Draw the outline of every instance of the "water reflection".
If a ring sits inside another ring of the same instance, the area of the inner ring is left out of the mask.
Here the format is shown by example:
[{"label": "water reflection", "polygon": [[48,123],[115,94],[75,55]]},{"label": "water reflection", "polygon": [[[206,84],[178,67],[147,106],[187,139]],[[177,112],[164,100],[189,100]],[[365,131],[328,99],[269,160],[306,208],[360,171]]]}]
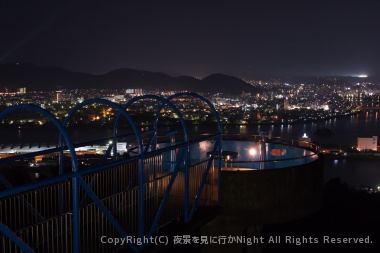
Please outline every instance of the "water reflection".
[{"label": "water reflection", "polygon": [[340,178],[342,182],[347,184],[350,187],[370,186],[373,187],[380,186],[380,159],[370,159],[364,158],[356,159],[352,158],[344,159],[340,159],[326,158],[324,162],[324,180],[326,184],[329,181],[334,178]]},{"label": "water reflection", "polygon": [[[246,125],[242,126],[236,125],[223,125],[223,132],[233,134],[257,134],[261,131],[266,131],[271,130],[274,136],[278,136],[290,138],[300,138],[305,132],[313,141],[317,141],[323,144],[331,144],[356,145],[357,137],[379,136],[379,119],[378,114],[379,110],[374,110],[366,116],[366,112],[353,116],[338,118],[330,120],[282,125],[284,124],[274,125]],[[58,138],[58,131],[55,130],[47,131],[43,129],[9,129],[2,131],[0,137],[1,143],[22,142],[35,141],[37,137],[41,142],[51,142]],[[76,139],[84,141],[92,140],[96,137],[100,136],[107,137],[112,136],[112,129],[83,128],[81,129],[74,129],[69,131],[69,135]],[[334,134],[329,137],[319,137],[313,134],[316,130],[322,128],[329,128]],[[198,133],[204,132],[204,128],[196,126],[189,126],[191,132]]]}]

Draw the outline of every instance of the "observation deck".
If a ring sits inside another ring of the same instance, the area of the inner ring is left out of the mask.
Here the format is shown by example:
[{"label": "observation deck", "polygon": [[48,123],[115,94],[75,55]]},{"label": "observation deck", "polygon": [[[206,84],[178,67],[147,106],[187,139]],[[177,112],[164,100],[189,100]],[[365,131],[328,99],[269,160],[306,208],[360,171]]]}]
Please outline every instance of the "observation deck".
[{"label": "observation deck", "polygon": [[[219,116],[212,104],[206,98],[194,93],[180,93],[167,98],[150,95],[132,98],[126,105],[119,105],[103,99],[90,99],[75,106],[62,123],[48,111],[33,105],[20,105],[11,107],[0,113],[0,121],[19,110],[32,110],[49,119],[59,132],[54,145],[23,152],[4,154],[0,160],[0,252],[114,252],[127,251],[138,252],[148,250],[152,245],[146,242],[138,243],[131,241],[122,245],[103,243],[100,237],[115,238],[141,238],[159,235],[162,229],[174,222],[180,221],[186,224],[193,220],[198,209],[202,206],[222,207],[222,213],[201,229],[203,235],[211,235],[217,233],[242,235],[247,226],[254,227],[301,218],[313,213],[320,207],[323,181],[323,166],[314,146],[310,143],[274,138],[265,133],[255,136],[223,136]],[[76,113],[91,104],[114,109],[118,113],[110,136],[99,136],[93,140],[78,142],[69,130]],[[211,111],[211,123],[204,127],[205,133],[191,134],[180,109],[184,99],[197,100]],[[150,130],[140,129],[127,110],[134,104],[145,100],[156,101],[156,109]],[[164,111],[170,111],[178,121],[177,125],[160,126]],[[103,147],[100,152],[91,153],[91,147]]]}]

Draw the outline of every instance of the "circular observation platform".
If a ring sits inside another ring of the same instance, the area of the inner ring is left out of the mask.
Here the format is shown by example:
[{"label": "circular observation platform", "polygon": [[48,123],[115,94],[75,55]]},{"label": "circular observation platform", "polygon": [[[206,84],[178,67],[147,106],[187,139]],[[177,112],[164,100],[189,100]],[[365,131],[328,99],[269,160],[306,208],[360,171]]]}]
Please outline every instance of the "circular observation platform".
[{"label": "circular observation platform", "polygon": [[[222,208],[222,213],[201,228],[201,234],[209,236],[227,235],[252,236],[260,237],[262,228],[266,224],[280,223],[303,218],[312,214],[320,208],[322,203],[323,183],[323,162],[311,145],[303,143],[302,147],[297,142],[273,139],[263,141],[229,140],[223,140],[222,149],[239,153],[239,157],[231,161],[227,159],[223,160],[222,168],[220,172],[220,204]],[[204,245],[201,252],[247,252],[245,248],[237,243],[229,245]],[[261,252],[260,243],[256,247],[250,248],[250,252]],[[217,164],[220,160],[215,160],[213,164]]]},{"label": "circular observation platform", "polygon": [[[248,138],[251,140],[244,140],[222,139],[222,150],[219,192],[220,196],[220,204],[223,208],[223,217],[233,220],[233,224],[260,225],[284,222],[303,218],[317,211],[321,206],[323,186],[323,163],[316,150],[310,143],[301,143],[297,140],[291,140],[276,138],[264,141],[260,138]],[[190,145],[189,157],[193,165],[210,157],[213,144],[209,139]],[[213,166],[209,173],[214,180],[206,180],[207,187],[217,187],[219,156],[216,152]],[[170,153],[163,154],[163,162],[172,160]],[[169,142],[158,143],[160,149],[174,144]],[[212,199],[216,201],[218,197],[215,189]]]},{"label": "circular observation platform", "polygon": [[[222,163],[220,191],[221,205],[223,209],[223,215],[232,219],[238,223],[254,225],[260,225],[278,223],[303,218],[317,211],[321,206],[323,186],[323,163],[315,150],[311,147],[299,146],[295,143],[278,139],[273,139],[266,141],[245,141],[223,140],[222,149],[238,153],[238,157],[231,159],[224,158]],[[216,165],[219,160],[215,160]]]}]

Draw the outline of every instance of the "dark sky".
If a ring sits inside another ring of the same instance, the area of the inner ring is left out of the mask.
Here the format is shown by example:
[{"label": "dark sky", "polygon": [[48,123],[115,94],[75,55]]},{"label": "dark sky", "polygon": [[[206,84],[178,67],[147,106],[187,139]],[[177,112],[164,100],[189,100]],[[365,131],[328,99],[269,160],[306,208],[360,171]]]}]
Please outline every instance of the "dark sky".
[{"label": "dark sky", "polygon": [[215,1],[178,0],[174,1],[112,0],[107,1],[9,0],[0,0],[0,63],[13,62],[25,62],[45,66],[56,66],[76,71],[99,74],[123,67],[154,71],[160,71],[173,75],[189,75],[203,77],[213,73],[223,73],[245,78],[252,78],[261,73],[299,75],[339,75],[380,74],[380,0],[307,0],[289,1],[285,0]]}]

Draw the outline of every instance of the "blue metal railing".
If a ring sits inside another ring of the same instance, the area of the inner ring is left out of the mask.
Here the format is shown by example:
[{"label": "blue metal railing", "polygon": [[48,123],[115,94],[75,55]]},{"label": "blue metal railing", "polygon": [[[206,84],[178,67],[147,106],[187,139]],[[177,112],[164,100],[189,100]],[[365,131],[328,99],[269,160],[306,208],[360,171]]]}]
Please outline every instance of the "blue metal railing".
[{"label": "blue metal railing", "polygon": [[[129,235],[140,237],[153,235],[158,228],[180,218],[187,222],[191,220],[197,207],[202,201],[209,202],[216,198],[214,195],[219,182],[217,175],[220,171],[220,164],[215,173],[212,161],[215,152],[221,153],[221,128],[219,118],[215,113],[218,125],[219,133],[194,140],[189,140],[187,127],[180,112],[170,101],[173,97],[167,100],[156,96],[147,95],[131,100],[127,106],[140,99],[155,99],[161,103],[161,107],[157,110],[153,129],[147,143],[143,144],[141,133],[124,107],[103,99],[92,99],[76,105],[62,124],[47,111],[34,105],[22,105],[8,108],[0,114],[0,120],[8,114],[16,110],[34,110],[47,117],[60,131],[59,147],[35,153],[20,154],[4,159],[0,159],[0,163],[8,164],[17,160],[52,153],[59,153],[59,175],[46,179],[14,187],[10,185],[0,192],[0,252],[96,252],[115,251],[121,248],[99,242],[102,233],[113,237],[125,237]],[[78,169],[78,160],[75,149],[85,144],[74,145],[66,129],[68,122],[75,112],[83,107],[94,103],[106,105],[118,110],[120,115],[115,122],[113,141],[110,146],[113,150],[114,158],[112,162],[102,163],[97,166],[81,170]],[[177,115],[182,125],[185,136],[184,141],[157,149],[157,122],[162,106],[169,106]],[[134,133],[137,143],[137,153],[133,156],[121,159],[117,157],[117,141],[121,137],[117,135],[118,119],[122,116],[127,119]],[[190,146],[206,140],[213,141],[213,157],[193,164],[189,158]],[[68,149],[71,162],[71,171],[64,171],[64,153]],[[199,95],[191,93],[182,93],[177,96],[191,96],[206,102],[216,114],[216,111],[208,101]],[[129,246],[135,253],[148,246],[147,244],[139,245],[129,242]],[[165,161],[166,153],[176,153],[174,161]],[[165,166],[166,162],[175,163],[174,170],[167,170]]]}]

